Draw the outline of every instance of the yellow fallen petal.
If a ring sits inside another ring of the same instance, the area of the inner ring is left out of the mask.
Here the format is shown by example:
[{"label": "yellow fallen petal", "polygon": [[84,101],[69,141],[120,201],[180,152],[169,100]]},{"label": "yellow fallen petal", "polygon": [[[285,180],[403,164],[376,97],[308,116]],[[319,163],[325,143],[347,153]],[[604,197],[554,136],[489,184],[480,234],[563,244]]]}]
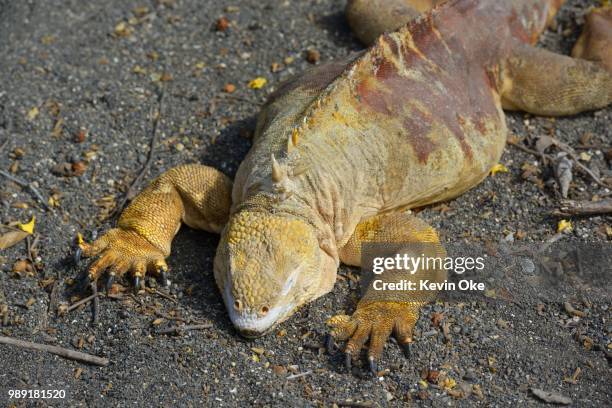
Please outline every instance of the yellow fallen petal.
[{"label": "yellow fallen petal", "polygon": [[34,107],[28,111],[27,115],[27,119],[30,121],[33,121],[39,114],[39,110],[36,106]]},{"label": "yellow fallen petal", "polygon": [[28,234],[33,234],[35,226],[35,216],[32,216],[32,218],[28,223],[24,224],[21,223],[17,224],[17,227],[25,232],[30,233]]},{"label": "yellow fallen petal", "polygon": [[573,226],[571,222],[566,220],[560,220],[557,227],[557,232],[559,233],[566,232],[570,232],[573,230]]},{"label": "yellow fallen petal", "polygon": [[252,80],[248,83],[248,87],[252,89],[258,89],[262,88],[266,85],[267,81],[267,79],[262,77],[258,77]]},{"label": "yellow fallen petal", "polygon": [[58,199],[55,197],[54,196],[50,196],[48,199],[48,205],[51,207],[59,207],[60,204]]},{"label": "yellow fallen petal", "polygon": [[455,380],[449,377],[445,379],[444,380],[441,385],[446,389],[453,389],[456,385],[457,384]]},{"label": "yellow fallen petal", "polygon": [[509,169],[504,165],[500,163],[499,163],[495,165],[494,165],[490,171],[491,176],[495,176],[498,173],[508,173],[509,171]]},{"label": "yellow fallen petal", "polygon": [[82,243],[83,245],[84,241],[82,234],[79,232],[77,232],[77,244],[81,245]]}]

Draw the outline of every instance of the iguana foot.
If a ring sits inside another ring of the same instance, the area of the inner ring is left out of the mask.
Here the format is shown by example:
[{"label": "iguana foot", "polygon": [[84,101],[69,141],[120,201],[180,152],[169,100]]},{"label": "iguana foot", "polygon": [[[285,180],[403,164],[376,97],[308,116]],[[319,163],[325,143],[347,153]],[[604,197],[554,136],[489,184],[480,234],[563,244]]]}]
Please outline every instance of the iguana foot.
[{"label": "iguana foot", "polygon": [[348,341],[344,351],[347,370],[350,372],[353,358],[358,355],[362,348],[369,339],[368,358],[369,368],[373,375],[378,375],[378,361],[382,354],[385,344],[392,332],[408,358],[412,341],[412,331],[419,314],[420,303],[412,303],[380,301],[366,303],[360,303],[352,316],[344,315],[338,315],[329,319],[327,323],[332,329],[331,336],[338,341]]},{"label": "iguana foot", "polygon": [[201,165],[189,164],[170,169],[156,179],[136,197],[122,213],[117,224],[117,228],[112,229],[91,244],[79,242],[79,250],[84,257],[98,257],[88,269],[88,281],[96,285],[100,276],[108,269],[108,279],[106,286],[110,289],[114,280],[130,271],[136,291],[140,290],[147,271],[160,277],[164,285],[168,283],[167,274],[168,269],[165,259],[171,252],[171,243],[182,222],[193,228],[206,230],[212,232],[219,232],[227,221],[231,200],[232,181],[216,169]]},{"label": "iguana foot", "polygon": [[159,277],[165,286],[168,282],[167,273],[168,269],[163,252],[152,244],[146,239],[134,231],[114,228],[91,244],[84,242],[78,244],[78,250],[83,257],[98,257],[89,267],[87,276],[90,283],[95,285],[104,271],[108,269],[108,277],[106,283],[106,290],[110,291],[115,280],[129,271],[133,277],[134,287],[136,292],[140,291],[146,272],[153,273]]}]

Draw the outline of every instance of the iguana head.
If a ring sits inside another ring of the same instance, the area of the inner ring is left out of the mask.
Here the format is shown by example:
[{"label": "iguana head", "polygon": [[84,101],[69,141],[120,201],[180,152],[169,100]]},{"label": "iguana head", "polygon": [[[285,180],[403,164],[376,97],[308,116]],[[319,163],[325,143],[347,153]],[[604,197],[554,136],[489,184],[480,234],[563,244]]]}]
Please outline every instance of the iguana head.
[{"label": "iguana head", "polygon": [[233,215],[224,229],[214,263],[215,278],[222,293],[227,310],[234,325],[239,332],[246,337],[256,337],[265,334],[278,323],[286,319],[300,306],[317,297],[321,281],[321,252],[314,228],[302,220],[284,215],[273,215],[268,213],[243,211]]}]

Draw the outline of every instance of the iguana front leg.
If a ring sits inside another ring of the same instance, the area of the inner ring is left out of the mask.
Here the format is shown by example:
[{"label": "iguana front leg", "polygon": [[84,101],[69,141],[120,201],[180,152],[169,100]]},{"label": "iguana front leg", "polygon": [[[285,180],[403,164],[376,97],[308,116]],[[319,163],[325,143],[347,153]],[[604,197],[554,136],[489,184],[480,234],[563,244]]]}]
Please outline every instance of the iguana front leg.
[{"label": "iguana front leg", "polygon": [[[350,369],[352,358],[358,354],[369,339],[368,359],[372,373],[377,373],[377,361],[381,355],[388,337],[393,333],[406,353],[412,340],[412,330],[418,318],[421,306],[433,300],[437,293],[430,291],[384,291],[376,290],[375,285],[369,284],[355,311],[352,316],[342,315],[332,317],[327,323],[332,327],[331,334],[335,339],[342,341],[348,340],[345,351],[347,369]],[[406,254],[413,252],[418,245],[424,252],[410,255],[417,257],[423,255],[434,258],[443,258],[445,253],[435,230],[423,221],[407,212],[399,212],[379,215],[361,222],[348,242],[341,250],[340,257],[345,264],[360,266],[362,261],[362,245],[368,243],[406,244]],[[417,286],[420,280],[425,279],[435,282],[443,282],[447,274],[441,269],[420,269],[414,273],[407,271],[388,271],[376,277],[387,283],[405,281],[415,282]]]},{"label": "iguana front leg", "polygon": [[193,164],[176,167],[161,175],[136,197],[120,216],[117,226],[91,244],[83,242],[78,244],[84,257],[99,256],[88,269],[89,280],[94,284],[105,270],[109,269],[107,287],[111,286],[115,278],[121,276],[130,270],[134,278],[135,289],[139,290],[142,279],[148,271],[161,276],[164,283],[167,282],[166,273],[168,269],[165,259],[170,253],[171,243],[182,222],[193,228],[219,233],[227,221],[231,202],[232,181],[216,169],[201,165]]}]

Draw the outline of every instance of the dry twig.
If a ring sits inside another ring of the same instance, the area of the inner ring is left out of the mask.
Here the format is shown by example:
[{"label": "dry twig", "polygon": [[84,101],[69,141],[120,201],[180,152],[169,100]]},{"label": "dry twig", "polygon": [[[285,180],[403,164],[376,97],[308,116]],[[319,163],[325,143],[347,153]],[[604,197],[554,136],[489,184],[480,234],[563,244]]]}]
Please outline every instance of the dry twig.
[{"label": "dry twig", "polygon": [[42,205],[44,208],[53,213],[53,209],[49,207],[41,194],[32,184],[18,178],[14,176],[3,170],[0,170],[0,174],[9,180],[15,183],[24,188],[27,188],[35,197]]},{"label": "dry twig", "polygon": [[185,331],[196,330],[200,330],[212,328],[214,326],[211,324],[200,324],[196,325],[191,325],[175,326],[164,329],[161,329],[155,332],[158,334],[165,334],[174,333],[179,334]]},{"label": "dry twig", "polygon": [[14,345],[23,348],[35,350],[44,351],[69,359],[95,365],[102,366],[108,365],[110,361],[108,359],[60,347],[49,345],[25,341],[3,336],[0,336],[0,344]]},{"label": "dry twig", "polygon": [[568,216],[577,215],[579,216],[592,215],[608,214],[612,213],[612,199],[606,199],[598,201],[582,201],[566,200],[562,201],[559,209],[554,211],[553,210],[553,215],[560,216]]},{"label": "dry twig", "polygon": [[286,380],[292,380],[307,376],[308,376],[312,374],[312,371],[310,370],[302,373],[290,375],[287,378],[286,376]]},{"label": "dry twig", "polygon": [[96,290],[96,293],[93,294],[76,302],[71,305],[66,309],[66,313],[67,313],[77,308],[82,305],[86,304],[90,302],[99,296],[99,295]]},{"label": "dry twig", "polygon": [[555,145],[561,150],[567,153],[572,159],[575,163],[578,169],[592,178],[593,181],[600,186],[606,188],[612,188],[612,186],[605,183],[595,174],[587,167],[579,161],[579,159],[575,153],[575,151],[570,146],[555,139],[554,140]]}]

